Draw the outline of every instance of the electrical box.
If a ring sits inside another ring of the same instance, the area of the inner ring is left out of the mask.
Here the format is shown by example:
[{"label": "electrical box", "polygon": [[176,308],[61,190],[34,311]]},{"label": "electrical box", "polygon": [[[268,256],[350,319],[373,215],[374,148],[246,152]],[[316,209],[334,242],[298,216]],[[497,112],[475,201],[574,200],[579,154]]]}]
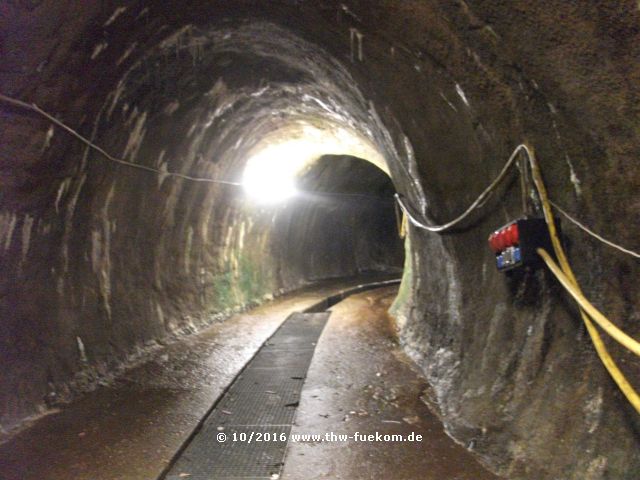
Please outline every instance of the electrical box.
[{"label": "electrical box", "polygon": [[496,265],[499,271],[507,271],[525,266],[536,267],[542,264],[541,260],[536,251],[537,248],[543,248],[549,252],[553,252],[547,225],[543,218],[523,218],[511,222],[493,232],[488,239],[489,245],[496,257]]}]

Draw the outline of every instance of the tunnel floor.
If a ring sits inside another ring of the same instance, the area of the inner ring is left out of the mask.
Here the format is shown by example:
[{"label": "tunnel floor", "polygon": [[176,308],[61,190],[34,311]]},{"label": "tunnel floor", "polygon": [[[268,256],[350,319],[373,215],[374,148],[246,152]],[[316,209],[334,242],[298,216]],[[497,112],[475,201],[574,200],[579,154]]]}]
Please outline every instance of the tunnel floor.
[{"label": "tunnel floor", "polygon": [[261,348],[217,403],[177,460],[165,478],[169,480],[178,480],[187,476],[196,480],[267,479],[279,478],[288,438],[299,402],[301,390],[317,343],[329,316],[330,312],[306,313],[296,312],[289,317],[276,332]]},{"label": "tunnel floor", "polygon": [[398,344],[393,323],[387,312],[397,293],[395,285],[351,296],[331,309],[332,313],[321,337],[305,382],[292,434],[328,433],[353,436],[357,433],[365,435],[423,435],[420,442],[365,441],[329,442],[305,442],[289,443],[282,476],[284,480],[321,479],[467,480],[489,480],[498,478],[483,468],[473,455],[446,435],[439,419],[421,399],[429,387],[413,363],[403,352]]},{"label": "tunnel floor", "polygon": [[[161,475],[210,408],[260,347],[292,312],[301,311],[341,289],[356,285],[352,282],[330,285],[287,296],[216,325],[164,348],[148,361],[128,371],[112,385],[102,387],[73,403],[51,413],[0,446],[0,479],[49,480],[64,478],[100,480],[155,480]],[[333,307],[331,316],[318,342],[299,402],[292,434],[384,434],[422,435],[422,441],[406,442],[363,441],[289,441],[281,478],[366,479],[370,478],[480,480],[497,478],[485,471],[473,456],[446,435],[439,420],[420,399],[428,385],[397,345],[392,324],[386,312],[395,295],[397,287],[388,287],[352,296]]]}]

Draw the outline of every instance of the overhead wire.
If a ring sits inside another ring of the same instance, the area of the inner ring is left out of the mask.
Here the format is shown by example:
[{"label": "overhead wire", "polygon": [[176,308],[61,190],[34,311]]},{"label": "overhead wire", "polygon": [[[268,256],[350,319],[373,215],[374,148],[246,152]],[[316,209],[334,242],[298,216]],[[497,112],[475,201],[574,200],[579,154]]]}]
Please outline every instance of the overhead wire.
[{"label": "overhead wire", "polygon": [[[427,225],[417,220],[398,195],[396,197],[398,203],[413,225],[431,232],[441,232],[458,224],[483,203],[506,175],[506,171],[513,165],[514,159],[520,151],[525,151],[531,171],[534,184],[542,205],[544,215],[556,256],[560,263],[560,267],[555,263],[550,254],[543,249],[538,249],[537,252],[561,284],[578,303],[581,317],[586,327],[599,358],[614,381],[632,406],[640,414],[640,397],[609,353],[592,319],[609,335],[636,355],[640,356],[640,343],[625,333],[609,320],[588,301],[582,292],[569,263],[559,238],[551,207],[552,203],[549,199],[533,149],[525,144],[520,144],[514,151],[497,177],[463,213],[452,221],[442,225]],[[631,251],[601,237],[571,217],[554,203],[556,209],[574,223],[591,235],[609,245],[633,256],[637,256],[636,252]],[[526,175],[524,164],[520,174]],[[522,187],[526,188],[526,180],[522,180]]]},{"label": "overhead wire", "polygon": [[450,229],[464,220],[477,208],[483,205],[507,174],[510,167],[514,164],[518,154],[525,145],[521,144],[514,151],[505,164],[496,178],[491,183],[471,204],[463,213],[451,221],[441,225],[429,225],[419,221],[411,213],[399,194],[395,193],[395,197],[402,209],[409,219],[409,221],[417,227],[432,232],[441,232]]},{"label": "overhead wire", "polygon": [[31,104],[0,94],[0,100],[17,107],[29,110],[37,113],[64,130],[85,144],[92,149],[98,152],[108,160],[118,164],[137,169],[155,173],[163,176],[180,178],[191,181],[229,185],[240,186],[242,183],[224,180],[214,179],[203,177],[197,177],[176,172],[165,171],[144,165],[134,163],[116,157],[110,154],[104,149],[82,135],[74,129],[70,127],[33,103]]},{"label": "overhead wire", "polygon": [[[505,177],[521,151],[525,152],[530,165],[535,187],[542,203],[543,211],[559,266],[555,263],[550,254],[543,249],[536,250],[551,271],[574,299],[578,302],[581,316],[601,361],[630,403],[640,414],[640,397],[626,379],[609,353],[591,319],[613,338],[640,357],[640,344],[617,327],[595,308],[583,295],[576,278],[570,266],[558,235],[551,209],[552,206],[570,221],[593,237],[610,246],[639,259],[640,254],[632,250],[623,247],[597,234],[577,220],[572,217],[560,207],[549,199],[538,164],[532,149],[525,144],[520,144],[515,149],[497,176],[485,190],[479,195],[463,213],[449,222],[441,225],[429,225],[418,220],[412,213],[399,194],[395,194],[395,199],[405,215],[414,226],[432,232],[443,232],[465,220],[473,211],[482,206]],[[99,146],[33,103],[27,103],[0,93],[0,100],[13,106],[33,111],[67,132],[110,161],[125,166],[155,173],[163,176],[180,178],[191,181],[238,186],[243,184],[236,182],[188,175],[176,172],[165,171],[127,161],[113,156]],[[526,186],[526,178],[522,178],[522,187]],[[522,175],[527,175],[523,168]],[[525,205],[523,193],[523,206]]]},{"label": "overhead wire", "polygon": [[[0,93],[0,100],[8,104],[38,113],[52,123],[61,128],[94,150],[100,153],[103,157],[112,162],[129,167],[157,174],[161,176],[181,178],[189,181],[211,183],[236,186],[242,186],[241,182],[192,176],[176,172],[166,171],[124,160],[114,156],[66,124],[44,110],[34,103],[29,103],[5,95]],[[514,151],[496,178],[459,217],[443,225],[428,225],[418,220],[410,211],[399,194],[395,194],[395,199],[409,220],[415,226],[433,232],[440,232],[451,228],[461,222],[477,208],[481,208],[495,189],[505,177],[509,169],[515,162],[518,153],[525,147],[522,143]],[[574,218],[554,202],[550,201],[553,207],[569,220],[590,235],[602,242],[625,253],[640,259],[640,253],[623,247],[599,235]],[[309,192],[323,195],[342,196],[357,196],[353,194],[333,192]],[[523,171],[523,185],[526,185],[526,171]]]},{"label": "overhead wire", "polygon": [[[165,171],[155,168],[131,162],[115,157],[99,146],[63,122],[39,107],[34,103],[30,104],[20,100],[4,95],[0,93],[0,100],[17,107],[23,108],[37,113],[64,130],[79,140],[111,162],[133,168],[154,173],[166,177],[175,177],[190,181],[228,185],[239,187],[244,185],[240,182],[231,181],[204,177],[198,177],[175,172]],[[322,196],[361,198],[369,198],[386,201],[394,199],[362,193],[338,192],[318,191],[305,191],[299,192]]]},{"label": "overhead wire", "polygon": [[[441,232],[452,228],[464,220],[476,209],[481,208],[488,199],[491,194],[505,177],[510,167],[514,165],[514,159],[520,151],[527,151],[525,144],[520,144],[514,151],[498,175],[494,180],[474,201],[463,213],[451,221],[440,225],[433,225],[427,224],[419,220],[417,216],[405,202],[400,194],[396,193],[395,196],[397,202],[411,223],[418,228],[432,232]],[[571,222],[590,235],[605,244],[633,257],[640,258],[640,253],[622,246],[596,233],[570,215],[556,203],[549,199],[550,204]],[[525,179],[521,184],[522,189],[526,187],[526,176]],[[526,171],[522,171],[522,175],[526,175]],[[525,204],[523,191],[523,205]]]},{"label": "overhead wire", "polygon": [[538,248],[537,252],[563,286],[578,302],[580,314],[599,357],[604,366],[625,397],[640,415],[640,397],[609,353],[598,331],[591,320],[592,319],[607,333],[637,355],[640,355],[640,344],[619,329],[586,300],[580,288],[560,241],[547,192],[538,163],[532,149],[525,145],[525,149],[531,167],[532,177],[542,204],[544,216],[548,227],[553,248],[561,268],[555,268],[555,263],[549,254],[544,249]]},{"label": "overhead wire", "polygon": [[630,249],[621,246],[607,239],[596,233],[588,227],[573,217],[562,208],[558,204],[551,200],[549,200],[550,203],[554,209],[555,209],[576,226],[584,231],[601,242],[622,252],[637,258],[640,258],[640,253]]}]

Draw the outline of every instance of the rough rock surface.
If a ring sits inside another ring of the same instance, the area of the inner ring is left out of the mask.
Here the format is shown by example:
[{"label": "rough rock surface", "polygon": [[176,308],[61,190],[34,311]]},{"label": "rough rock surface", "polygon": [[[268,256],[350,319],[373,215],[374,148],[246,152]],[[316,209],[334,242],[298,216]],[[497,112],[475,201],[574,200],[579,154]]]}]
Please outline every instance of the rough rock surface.
[{"label": "rough rock surface", "polygon": [[[456,216],[493,179],[514,147],[525,139],[536,148],[552,198],[605,236],[638,250],[638,169],[639,12],[637,2],[495,1],[286,1],[84,2],[6,1],[0,8],[0,93],[38,104],[119,158],[159,170],[237,181],[251,148],[280,129],[301,123],[349,128],[384,157],[395,188],[436,223]],[[401,257],[393,230],[393,206],[366,197],[256,209],[234,187],[190,182],[106,162],[102,157],[35,114],[1,104],[0,278],[0,415],[5,430],[72,390],[84,389],[165,336],[194,329],[235,307],[322,278],[397,267]],[[440,236],[411,229],[404,285],[395,309],[405,346],[429,378],[447,431],[510,478],[637,479],[640,421],[602,369],[573,306],[544,272],[508,280],[495,273],[486,233],[522,212],[515,176],[460,230]],[[634,336],[640,334],[637,261],[591,239],[564,222],[571,260],[588,298]],[[314,165],[307,174],[310,189],[389,194],[377,170],[338,156],[335,169]],[[611,350],[631,379],[639,377],[640,363],[613,344]]]}]

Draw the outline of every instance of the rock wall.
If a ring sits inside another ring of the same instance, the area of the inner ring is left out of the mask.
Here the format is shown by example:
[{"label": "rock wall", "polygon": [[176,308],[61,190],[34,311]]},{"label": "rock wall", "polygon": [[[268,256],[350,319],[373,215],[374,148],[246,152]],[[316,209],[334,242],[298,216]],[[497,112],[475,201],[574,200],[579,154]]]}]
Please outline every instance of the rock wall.
[{"label": "rock wall", "polygon": [[[7,2],[2,7],[0,93],[37,103],[116,156],[154,169],[222,180],[238,180],[248,153],[263,138],[292,122],[345,127],[370,144],[385,160],[395,188],[431,221],[443,222],[459,214],[494,178],[515,146],[525,140],[535,147],[552,198],[603,235],[637,250],[638,183],[638,30],[640,15],[636,2],[414,1],[192,1],[184,2]],[[2,354],[2,421],[5,429],[32,413],[53,390],[62,398],[70,384],[89,384],[172,332],[190,330],[237,306],[317,279],[397,266],[402,256],[392,231],[393,211],[376,199],[256,210],[232,186],[200,184],[111,163],[36,115],[2,104],[0,245],[3,249],[0,306]],[[429,379],[447,431],[507,478],[632,479],[640,472],[638,416],[624,400],[600,364],[572,303],[544,270],[509,280],[496,272],[485,240],[490,231],[522,213],[516,173],[471,219],[456,231],[438,236],[411,228],[404,285],[395,309],[403,343]],[[587,296],[625,330],[638,337],[637,261],[600,243],[563,222],[570,258]],[[310,172],[308,188],[322,190],[340,185],[334,193],[391,192],[380,177],[355,160]],[[611,343],[612,353],[633,382],[640,372],[638,360]]]}]

